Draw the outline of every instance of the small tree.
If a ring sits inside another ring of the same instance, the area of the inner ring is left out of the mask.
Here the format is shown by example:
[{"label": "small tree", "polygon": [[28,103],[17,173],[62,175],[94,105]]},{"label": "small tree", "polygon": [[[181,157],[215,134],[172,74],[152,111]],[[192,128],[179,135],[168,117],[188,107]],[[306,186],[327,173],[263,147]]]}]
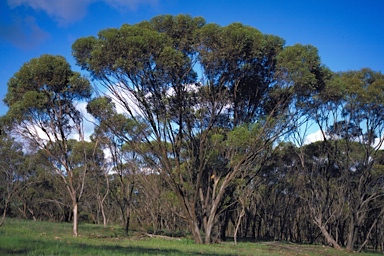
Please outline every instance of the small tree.
[{"label": "small tree", "polygon": [[21,143],[16,142],[12,137],[5,133],[3,130],[0,135],[0,202],[1,217],[0,218],[0,226],[2,226],[4,222],[10,204],[13,197],[23,189],[28,183],[27,179],[26,179],[28,171],[25,167],[25,159]]},{"label": "small tree", "polygon": [[[374,226],[382,215],[383,204],[379,203],[384,197],[382,186],[383,174],[380,161],[382,152],[380,148],[383,144],[384,138],[384,116],[382,110],[384,106],[384,75],[366,68],[359,71],[351,71],[334,74],[326,85],[324,90],[313,98],[312,107],[308,113],[310,118],[317,124],[323,135],[323,141],[301,147],[298,153],[306,179],[306,189],[302,191],[302,196],[308,204],[313,222],[319,229],[327,242],[336,248],[345,247],[350,250],[356,249],[358,240],[368,241]],[[377,218],[371,218],[373,213],[377,214]],[[361,235],[363,229],[365,234]]]},{"label": "small tree", "polygon": [[83,184],[76,186],[76,179],[83,183],[87,165],[76,176],[71,163],[71,148],[68,140],[70,136],[78,136],[79,141],[84,141],[82,122],[83,122],[81,113],[76,108],[76,101],[88,99],[91,95],[91,90],[90,83],[78,73],[71,70],[70,66],[63,56],[42,55],[41,57],[33,59],[23,65],[8,82],[8,92],[4,100],[9,109],[6,115],[7,121],[15,123],[15,131],[34,146],[44,152],[45,157],[49,159],[52,169],[56,174],[60,176],[67,189],[72,201],[73,219],[73,235],[77,237],[78,202],[83,190]]}]

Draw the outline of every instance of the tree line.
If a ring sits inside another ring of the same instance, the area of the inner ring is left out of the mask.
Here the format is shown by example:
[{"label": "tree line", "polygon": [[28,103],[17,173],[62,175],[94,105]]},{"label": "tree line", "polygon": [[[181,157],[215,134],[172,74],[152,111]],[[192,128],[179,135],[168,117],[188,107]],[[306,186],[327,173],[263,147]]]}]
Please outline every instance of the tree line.
[{"label": "tree line", "polygon": [[[24,64],[8,83],[8,92],[4,100],[10,111],[2,118],[1,153],[3,160],[1,164],[1,196],[2,223],[6,214],[31,219],[73,222],[73,234],[78,235],[77,220],[106,225],[121,223],[127,232],[133,227],[157,233],[190,234],[196,243],[209,243],[227,238],[275,239],[306,243],[323,243],[334,247],[360,251],[366,248],[383,249],[383,153],[382,149],[384,121],[384,75],[369,69],[335,73],[322,64],[316,48],[310,45],[285,46],[283,38],[262,33],[255,28],[238,23],[225,26],[208,23],[201,17],[163,15],[132,25],[102,30],[95,36],[80,38],[71,47],[78,66],[90,75],[91,81],[73,70],[62,56],[43,55]],[[94,117],[95,127],[89,141],[84,138],[84,119],[76,104],[87,101],[87,112]],[[305,139],[311,127],[317,127],[322,135],[322,141],[307,143]]]}]

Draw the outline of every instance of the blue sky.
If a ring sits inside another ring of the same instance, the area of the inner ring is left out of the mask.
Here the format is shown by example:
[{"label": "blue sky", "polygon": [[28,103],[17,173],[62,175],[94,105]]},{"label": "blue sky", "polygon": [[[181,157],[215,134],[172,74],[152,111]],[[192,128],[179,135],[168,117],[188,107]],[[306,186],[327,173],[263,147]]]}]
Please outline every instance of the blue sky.
[{"label": "blue sky", "polygon": [[[208,23],[213,22],[224,26],[234,22],[238,22],[255,27],[264,33],[277,35],[285,39],[288,46],[296,43],[311,44],[319,49],[319,54],[324,64],[334,71],[358,70],[364,67],[369,67],[376,71],[384,72],[384,1],[378,0],[365,0],[355,1],[335,0],[331,1],[327,0],[240,0],[234,1],[224,0],[62,0],[0,0],[0,99],[4,98],[7,91],[7,82],[20,67],[26,62],[45,53],[65,56],[74,70],[80,71],[71,55],[71,45],[78,38],[97,34],[99,30],[114,27],[119,27],[125,23],[133,24],[163,14],[187,14],[204,17]],[[0,115],[6,114],[7,109],[1,100],[0,105]]]}]

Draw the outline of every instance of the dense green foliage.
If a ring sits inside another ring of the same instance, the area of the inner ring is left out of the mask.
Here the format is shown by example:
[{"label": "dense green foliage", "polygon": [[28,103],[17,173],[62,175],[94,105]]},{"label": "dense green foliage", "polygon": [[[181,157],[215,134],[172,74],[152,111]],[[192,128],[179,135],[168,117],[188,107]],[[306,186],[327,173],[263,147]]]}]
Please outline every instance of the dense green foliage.
[{"label": "dense green foliage", "polygon": [[[384,153],[381,149],[384,137],[384,75],[366,68],[358,71],[334,73],[323,65],[315,47],[308,45],[285,46],[283,38],[263,34],[254,28],[236,22],[224,27],[185,15],[164,15],[140,23],[102,30],[98,35],[78,39],[73,45],[73,53],[78,65],[90,73],[100,93],[91,98],[90,82],[73,71],[62,57],[45,55],[24,64],[10,81],[5,102],[11,109],[1,120],[5,130],[14,132],[26,139],[31,148],[26,157],[12,137],[1,137],[2,155],[15,160],[0,167],[6,178],[0,185],[0,189],[9,191],[1,200],[0,209],[9,216],[29,219],[74,222],[73,233],[77,235],[77,222],[111,225],[122,224],[128,237],[131,228],[144,230],[150,233],[193,237],[195,243],[210,243],[227,239],[280,240],[304,243],[322,243],[336,248],[360,251],[367,249],[384,250]],[[87,100],[87,112],[95,118],[95,128],[89,142],[84,140],[82,127],[83,119],[75,104]],[[320,142],[308,143],[305,139],[310,126],[316,126],[322,135]],[[27,179],[16,175],[28,170]]]},{"label": "dense green foliage", "polygon": [[[20,137],[29,141],[31,148],[39,149],[54,173],[59,175],[72,199],[73,219],[73,233],[77,236],[77,226],[78,202],[83,191],[84,176],[87,170],[88,164],[82,166],[82,171],[78,170],[75,162],[79,162],[77,154],[83,155],[83,163],[87,160],[86,151],[84,144],[83,121],[81,112],[76,108],[75,101],[85,100],[91,97],[91,87],[89,81],[72,70],[63,56],[42,55],[41,57],[32,59],[21,67],[8,82],[8,92],[4,100],[9,109],[6,115],[2,118],[5,125],[17,132]],[[78,142],[69,140],[70,135],[78,135]]]},{"label": "dense green foliage", "polygon": [[[299,101],[322,87],[324,70],[314,47],[298,45],[284,48],[284,40],[276,36],[264,35],[257,29],[237,23],[222,27],[216,24],[206,24],[202,18],[194,18],[184,15],[172,16],[166,15],[133,25],[124,25],[119,29],[108,29],[100,31],[97,37],[80,38],[73,44],[73,53],[79,65],[90,73],[108,92],[106,97],[112,97],[124,113],[118,114],[106,100],[96,99],[90,104],[88,111],[97,118],[103,131],[111,133],[137,153],[140,159],[144,159],[138,169],[153,169],[158,172],[178,198],[184,216],[197,243],[210,243],[213,229],[217,221],[218,213],[226,209],[225,199],[236,184],[238,178],[249,179],[257,173],[257,164],[270,154],[274,142],[280,137],[289,132],[303,113],[300,108],[294,107]],[[226,152],[220,152],[213,160],[210,137],[222,136],[218,146],[227,148]],[[242,133],[249,128],[249,135]],[[203,242],[201,231],[206,238]]]}]

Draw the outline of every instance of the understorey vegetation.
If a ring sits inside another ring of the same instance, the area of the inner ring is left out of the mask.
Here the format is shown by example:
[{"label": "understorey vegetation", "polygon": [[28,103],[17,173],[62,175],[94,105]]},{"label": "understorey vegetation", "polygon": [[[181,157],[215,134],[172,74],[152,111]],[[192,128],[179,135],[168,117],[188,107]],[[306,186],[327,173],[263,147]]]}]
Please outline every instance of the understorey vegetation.
[{"label": "understorey vegetation", "polygon": [[[334,73],[322,63],[315,46],[298,44],[289,46],[278,36],[264,34],[252,27],[237,23],[224,26],[208,23],[201,17],[163,15],[137,24],[102,30],[96,35],[77,39],[72,46],[74,59],[91,80],[72,70],[65,58],[47,54],[25,63],[8,83],[8,92],[4,100],[10,111],[1,118],[0,151],[0,210],[4,224],[5,216],[59,222],[72,222],[72,234],[78,236],[78,222],[108,226],[120,224],[128,237],[130,230],[141,230],[153,235],[191,237],[195,243],[212,243],[224,241],[230,237],[235,241],[285,241],[309,244],[321,244],[351,251],[384,250],[384,154],[383,150],[384,128],[384,74],[368,69]],[[88,138],[85,134],[86,120],[79,106],[86,103],[86,113],[92,116],[93,133]],[[314,131],[318,135],[316,140],[308,140]]]}]

